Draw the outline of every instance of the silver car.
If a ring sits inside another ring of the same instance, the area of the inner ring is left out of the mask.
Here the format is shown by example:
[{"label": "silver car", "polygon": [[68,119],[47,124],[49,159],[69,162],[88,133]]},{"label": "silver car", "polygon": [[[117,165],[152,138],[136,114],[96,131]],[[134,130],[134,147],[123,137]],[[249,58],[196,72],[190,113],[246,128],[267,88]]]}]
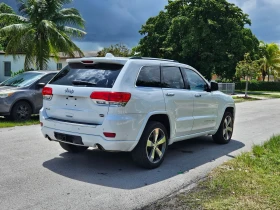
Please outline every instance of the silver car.
[{"label": "silver car", "polygon": [[32,114],[38,114],[40,109],[42,108],[43,99],[42,96],[42,89],[59,71],[29,71],[31,72],[26,72],[11,78],[1,83],[0,84],[0,116],[4,116],[17,121],[24,121],[29,119]]}]

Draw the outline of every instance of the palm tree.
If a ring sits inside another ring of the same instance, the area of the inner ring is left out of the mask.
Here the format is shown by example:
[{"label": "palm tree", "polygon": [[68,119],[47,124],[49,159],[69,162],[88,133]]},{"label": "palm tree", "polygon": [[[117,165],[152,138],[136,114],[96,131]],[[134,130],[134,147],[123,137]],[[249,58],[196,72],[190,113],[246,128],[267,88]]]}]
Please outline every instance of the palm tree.
[{"label": "palm tree", "polygon": [[[8,13],[15,14],[15,13],[11,7],[4,3],[0,3],[0,14],[3,13]],[[11,24],[17,22],[17,21],[13,19],[15,18],[0,18],[0,29],[2,28],[9,23]],[[0,36],[0,50],[4,50],[8,43],[8,38],[3,36]]]},{"label": "palm tree", "polygon": [[267,74],[268,76],[268,80],[269,82],[269,77],[270,75],[280,71],[280,50],[279,45],[278,45],[275,43],[266,44],[263,42],[261,42],[260,50],[261,49],[262,49],[262,53],[263,55],[259,62],[261,69],[263,80],[263,82],[265,78]]},{"label": "palm tree", "polygon": [[5,20],[9,19],[13,22],[5,21],[5,26],[0,31],[0,36],[9,37],[9,41],[5,50],[7,54],[15,55],[20,52],[26,54],[24,68],[27,69],[35,64],[38,69],[46,69],[49,60],[53,55],[57,60],[60,52],[72,57],[77,53],[81,56],[83,56],[83,52],[74,44],[71,38],[82,38],[86,33],[78,28],[84,29],[84,20],[77,9],[73,8],[64,8],[64,5],[73,1],[71,0],[17,0],[19,7],[19,15],[11,12],[0,12],[0,19]]}]

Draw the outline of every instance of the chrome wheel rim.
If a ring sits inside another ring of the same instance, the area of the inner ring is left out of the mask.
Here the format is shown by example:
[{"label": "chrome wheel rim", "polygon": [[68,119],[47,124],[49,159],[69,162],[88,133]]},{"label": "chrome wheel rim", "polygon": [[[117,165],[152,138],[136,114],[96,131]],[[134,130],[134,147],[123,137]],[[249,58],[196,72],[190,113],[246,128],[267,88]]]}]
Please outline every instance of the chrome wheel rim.
[{"label": "chrome wheel rim", "polygon": [[223,126],[223,135],[224,139],[228,141],[229,140],[231,139],[233,131],[233,121],[231,117],[232,116],[227,116],[224,121]]},{"label": "chrome wheel rim", "polygon": [[164,133],[160,128],[155,128],[150,134],[147,141],[146,149],[146,153],[148,158],[151,163],[158,163],[163,158],[166,148],[166,143],[167,145],[166,138],[166,137]]}]

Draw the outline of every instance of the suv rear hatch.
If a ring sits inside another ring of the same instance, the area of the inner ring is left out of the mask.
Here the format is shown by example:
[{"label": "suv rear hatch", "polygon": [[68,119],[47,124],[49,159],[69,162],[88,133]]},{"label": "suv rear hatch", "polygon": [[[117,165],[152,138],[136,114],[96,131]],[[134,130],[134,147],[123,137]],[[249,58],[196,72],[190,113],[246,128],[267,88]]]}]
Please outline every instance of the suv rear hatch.
[{"label": "suv rear hatch", "polygon": [[[43,90],[44,101],[44,105],[47,115],[54,120],[85,124],[99,125],[103,123],[104,118],[108,112],[109,106],[105,101],[100,99],[100,92],[105,93],[111,92],[111,90],[118,76],[124,65],[120,64],[88,61],[80,61],[75,63],[71,63],[58,73]],[[99,100],[96,100],[96,95],[98,96]],[[101,98],[105,96],[101,94]]]}]

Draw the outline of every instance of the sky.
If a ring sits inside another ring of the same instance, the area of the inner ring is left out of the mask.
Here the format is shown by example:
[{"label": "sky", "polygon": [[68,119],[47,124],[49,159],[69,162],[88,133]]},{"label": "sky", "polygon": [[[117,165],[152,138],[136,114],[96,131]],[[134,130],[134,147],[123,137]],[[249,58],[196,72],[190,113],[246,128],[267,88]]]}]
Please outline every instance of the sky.
[{"label": "sky", "polygon": [[[86,21],[86,30],[87,34],[81,41],[75,42],[82,50],[86,51],[99,50],[112,44],[121,43],[125,44],[130,48],[136,45],[141,37],[139,31],[148,18],[152,16],[156,16],[160,10],[163,10],[168,1],[166,0],[73,0],[73,4],[68,7],[72,6],[78,9],[83,17]],[[243,9],[249,16],[252,22],[251,28],[254,34],[261,40],[268,42],[275,42],[280,43],[280,0],[228,0],[229,2],[234,3]],[[0,0],[10,5],[16,8],[15,0]]]}]

